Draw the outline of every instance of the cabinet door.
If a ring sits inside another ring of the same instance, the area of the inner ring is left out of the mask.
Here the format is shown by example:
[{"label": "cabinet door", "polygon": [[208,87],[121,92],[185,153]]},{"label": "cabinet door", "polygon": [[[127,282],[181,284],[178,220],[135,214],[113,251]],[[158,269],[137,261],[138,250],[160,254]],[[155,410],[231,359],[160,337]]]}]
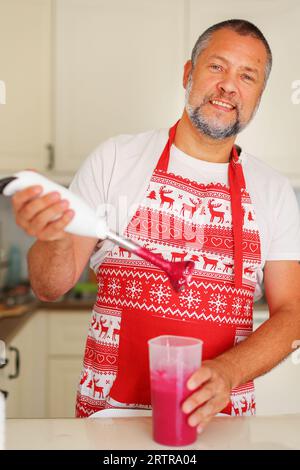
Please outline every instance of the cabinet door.
[{"label": "cabinet door", "polygon": [[55,17],[56,26],[55,75],[55,135],[56,165],[57,170],[72,171],[77,169],[87,155],[105,139],[121,133],[133,133],[159,127],[168,127],[180,117],[184,101],[182,82],[184,60],[185,32],[184,24],[185,14],[185,2],[181,0],[109,0],[56,0]]},{"label": "cabinet door", "polygon": [[[258,416],[291,413],[300,413],[300,368],[299,360],[296,352],[289,356],[283,361],[269,372],[255,380],[256,406]],[[269,318],[269,310],[254,310],[254,330],[258,328],[261,324]]]},{"label": "cabinet door", "polygon": [[79,357],[83,356],[85,344],[88,332],[89,320],[91,315],[91,311],[70,311],[62,310],[52,311],[48,310],[48,336],[49,354],[51,357],[56,356]]},{"label": "cabinet door", "polygon": [[47,154],[46,144],[51,142],[51,33],[51,0],[0,0],[0,40],[1,74],[0,79],[6,83],[6,104],[0,106],[0,171],[9,171],[27,168],[45,169]]},{"label": "cabinet door", "polygon": [[[45,417],[46,405],[46,377],[45,373],[47,353],[46,346],[46,320],[45,313],[41,312],[36,312],[31,314],[28,320],[7,346],[8,358],[9,362],[5,370],[5,376],[6,388],[9,393],[6,411],[8,418],[38,418]],[[8,375],[15,375],[16,371],[16,351],[9,348],[16,348],[20,355],[19,373],[17,377],[10,379]]]},{"label": "cabinet door", "polygon": [[295,357],[293,354],[289,356],[276,367],[266,374],[256,379],[255,383],[257,407],[257,415],[268,415],[294,413],[300,413],[300,368],[299,359],[295,361]]},{"label": "cabinet door", "polygon": [[269,42],[273,55],[273,69],[257,114],[249,126],[238,138],[238,143],[248,152],[262,159],[296,181],[300,177],[299,145],[300,104],[297,105],[299,94],[299,83],[298,90],[294,89],[299,79],[299,61],[291,58],[298,58],[300,54],[299,27],[300,13],[300,0],[290,0],[286,2],[279,0],[261,0],[251,1],[229,0],[225,2],[218,0],[212,0],[208,2],[196,0],[189,0],[189,12],[188,43],[191,50],[199,35],[207,28],[227,18],[244,18],[251,21],[259,27]]},{"label": "cabinet door", "polygon": [[47,416],[48,418],[75,417],[75,408],[76,392],[83,360],[83,357],[58,357],[54,358],[50,357],[48,364],[48,409]]},{"label": "cabinet door", "polygon": [[48,311],[48,344],[49,348],[48,363],[48,376],[47,399],[48,407],[47,412],[47,416],[51,418],[58,417],[75,417],[75,406],[76,392],[82,367],[84,350],[88,329],[88,324],[91,313],[88,311],[79,311],[74,312],[66,311]]}]

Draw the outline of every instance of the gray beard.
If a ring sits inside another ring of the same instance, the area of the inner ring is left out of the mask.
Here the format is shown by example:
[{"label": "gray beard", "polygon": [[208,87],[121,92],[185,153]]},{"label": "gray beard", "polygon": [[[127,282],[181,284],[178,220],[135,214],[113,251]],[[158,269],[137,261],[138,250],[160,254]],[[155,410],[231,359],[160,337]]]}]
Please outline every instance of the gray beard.
[{"label": "gray beard", "polygon": [[194,106],[189,103],[190,92],[192,87],[192,80],[190,76],[186,90],[185,103],[185,108],[188,115],[192,123],[196,129],[205,135],[210,137],[216,140],[221,140],[225,139],[229,137],[235,136],[239,133],[246,127],[253,117],[259,105],[259,100],[248,122],[245,123],[241,122],[240,115],[240,111],[237,106],[235,109],[236,113],[236,118],[234,122],[226,126],[219,123],[216,118],[215,122],[211,119],[206,118],[203,112],[202,113],[202,109],[209,101],[209,99],[204,100],[200,106]]},{"label": "gray beard", "polygon": [[221,126],[216,122],[214,123],[208,120],[203,114],[201,110],[203,105],[196,107],[190,105],[186,105],[186,110],[189,117],[195,128],[204,134],[216,140],[222,140],[229,137],[236,136],[245,126],[240,121],[238,111],[235,122],[226,126]]}]

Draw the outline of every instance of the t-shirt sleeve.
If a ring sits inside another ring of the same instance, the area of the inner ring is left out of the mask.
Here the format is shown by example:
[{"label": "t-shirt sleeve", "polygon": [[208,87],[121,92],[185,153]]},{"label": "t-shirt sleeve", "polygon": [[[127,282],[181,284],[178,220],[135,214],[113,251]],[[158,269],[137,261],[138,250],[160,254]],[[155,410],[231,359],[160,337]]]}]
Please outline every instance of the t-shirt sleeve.
[{"label": "t-shirt sleeve", "polygon": [[295,193],[289,181],[285,180],[278,194],[273,210],[273,219],[272,236],[267,255],[265,260],[300,260],[300,213],[298,204]]},{"label": "t-shirt sleeve", "polygon": [[99,146],[96,150],[89,155],[83,163],[75,175],[69,187],[70,191],[71,191],[79,196],[92,208],[100,215],[105,215],[105,207],[108,202],[108,190],[113,166],[112,163],[114,153],[114,149],[111,141],[107,141]]}]

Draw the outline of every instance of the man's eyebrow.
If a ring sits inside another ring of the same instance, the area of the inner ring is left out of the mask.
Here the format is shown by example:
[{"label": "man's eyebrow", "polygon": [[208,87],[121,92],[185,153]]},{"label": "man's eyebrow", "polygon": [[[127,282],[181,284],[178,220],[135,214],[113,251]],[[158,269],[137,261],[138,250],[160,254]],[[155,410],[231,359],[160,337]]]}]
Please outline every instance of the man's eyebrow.
[{"label": "man's eyebrow", "polygon": [[[208,60],[215,59],[220,60],[228,64],[230,64],[230,61],[229,61],[224,57],[214,54],[210,56],[209,55]],[[258,76],[259,74],[259,72],[257,68],[255,68],[247,66],[241,66],[240,68],[243,70],[254,73]]]},{"label": "man's eyebrow", "polygon": [[217,59],[223,61],[227,63],[231,63],[226,59],[227,58],[214,54],[210,56],[209,55],[208,60],[213,59]]},{"label": "man's eyebrow", "polygon": [[258,76],[259,74],[258,69],[247,66],[242,66],[241,68],[246,71],[254,73]]}]

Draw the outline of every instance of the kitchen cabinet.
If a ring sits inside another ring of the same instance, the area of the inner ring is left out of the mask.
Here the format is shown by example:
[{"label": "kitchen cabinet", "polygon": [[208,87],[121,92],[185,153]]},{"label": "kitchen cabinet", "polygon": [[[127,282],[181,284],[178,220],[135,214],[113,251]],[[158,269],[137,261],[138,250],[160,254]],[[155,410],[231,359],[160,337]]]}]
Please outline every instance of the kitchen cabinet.
[{"label": "kitchen cabinet", "polygon": [[91,313],[90,311],[64,311],[47,311],[48,319],[48,354],[47,377],[48,386],[47,395],[47,417],[53,418],[60,417],[75,417],[75,402],[77,386],[79,381],[83,360],[85,343],[88,331],[89,320]]},{"label": "kitchen cabinet", "polygon": [[273,68],[257,114],[249,127],[238,136],[237,142],[248,152],[256,156],[287,175],[293,181],[299,181],[300,172],[299,155],[299,128],[300,106],[295,97],[299,76],[299,62],[290,58],[300,56],[299,26],[300,10],[299,0],[290,0],[286,2],[279,0],[257,0],[246,2],[238,0],[229,0],[225,2],[218,0],[211,0],[207,2],[196,0],[188,0],[188,19],[187,36],[188,50],[191,50],[199,35],[208,27],[227,18],[245,18],[258,26],[266,37],[270,45],[273,56]]},{"label": "kitchen cabinet", "polygon": [[[76,311],[66,310],[41,310],[29,314],[29,318],[23,324],[6,346],[9,363],[6,367],[0,370],[0,388],[8,391],[6,411],[8,418],[20,418],[75,417],[75,403],[76,391],[82,366],[85,343],[89,323],[90,311],[80,310]],[[10,347],[17,348],[20,356],[20,369],[19,376],[15,379],[10,379],[9,375],[14,375],[16,369],[15,350],[10,351]]]},{"label": "kitchen cabinet", "polygon": [[82,354],[72,358],[64,357],[50,358],[48,364],[48,381],[49,385],[48,392],[48,406],[47,417],[54,418],[63,417],[67,417],[71,418],[75,416],[76,392],[83,361],[83,352]]},{"label": "kitchen cabinet", "polygon": [[[12,418],[26,418],[45,417],[46,395],[46,381],[45,372],[47,356],[46,339],[46,315],[42,312],[31,313],[29,318],[22,327],[6,345],[6,349],[8,362],[7,366],[1,370],[1,388],[8,391],[6,411],[7,417]],[[19,356],[19,373],[17,370],[17,353]],[[17,376],[11,379],[10,376]]]},{"label": "kitchen cabinet", "polygon": [[121,133],[135,133],[153,128],[166,127],[175,122],[181,114],[184,101],[184,93],[182,85],[186,33],[185,24],[185,12],[186,2],[182,0],[162,0],[158,1],[142,0],[111,1],[103,0],[56,0],[55,6],[55,169],[62,172],[75,171],[90,152],[104,140]]},{"label": "kitchen cabinet", "polygon": [[51,62],[52,56],[51,36],[52,32],[52,0],[0,0],[0,42],[1,74],[0,79],[6,83],[6,104],[0,106],[0,127],[1,131],[0,148],[0,171],[3,173],[26,168],[34,168],[38,170],[46,169],[49,150],[45,147],[51,142],[52,136],[51,124],[52,114],[51,108],[52,66]]},{"label": "kitchen cabinet", "polygon": [[[283,361],[269,372],[255,380],[257,411],[257,416],[269,416],[278,414],[295,413],[300,413],[300,366],[299,355],[296,351],[290,355]],[[260,310],[256,312],[256,320],[254,323],[254,329],[258,328],[269,316],[268,309],[264,310]]]}]

